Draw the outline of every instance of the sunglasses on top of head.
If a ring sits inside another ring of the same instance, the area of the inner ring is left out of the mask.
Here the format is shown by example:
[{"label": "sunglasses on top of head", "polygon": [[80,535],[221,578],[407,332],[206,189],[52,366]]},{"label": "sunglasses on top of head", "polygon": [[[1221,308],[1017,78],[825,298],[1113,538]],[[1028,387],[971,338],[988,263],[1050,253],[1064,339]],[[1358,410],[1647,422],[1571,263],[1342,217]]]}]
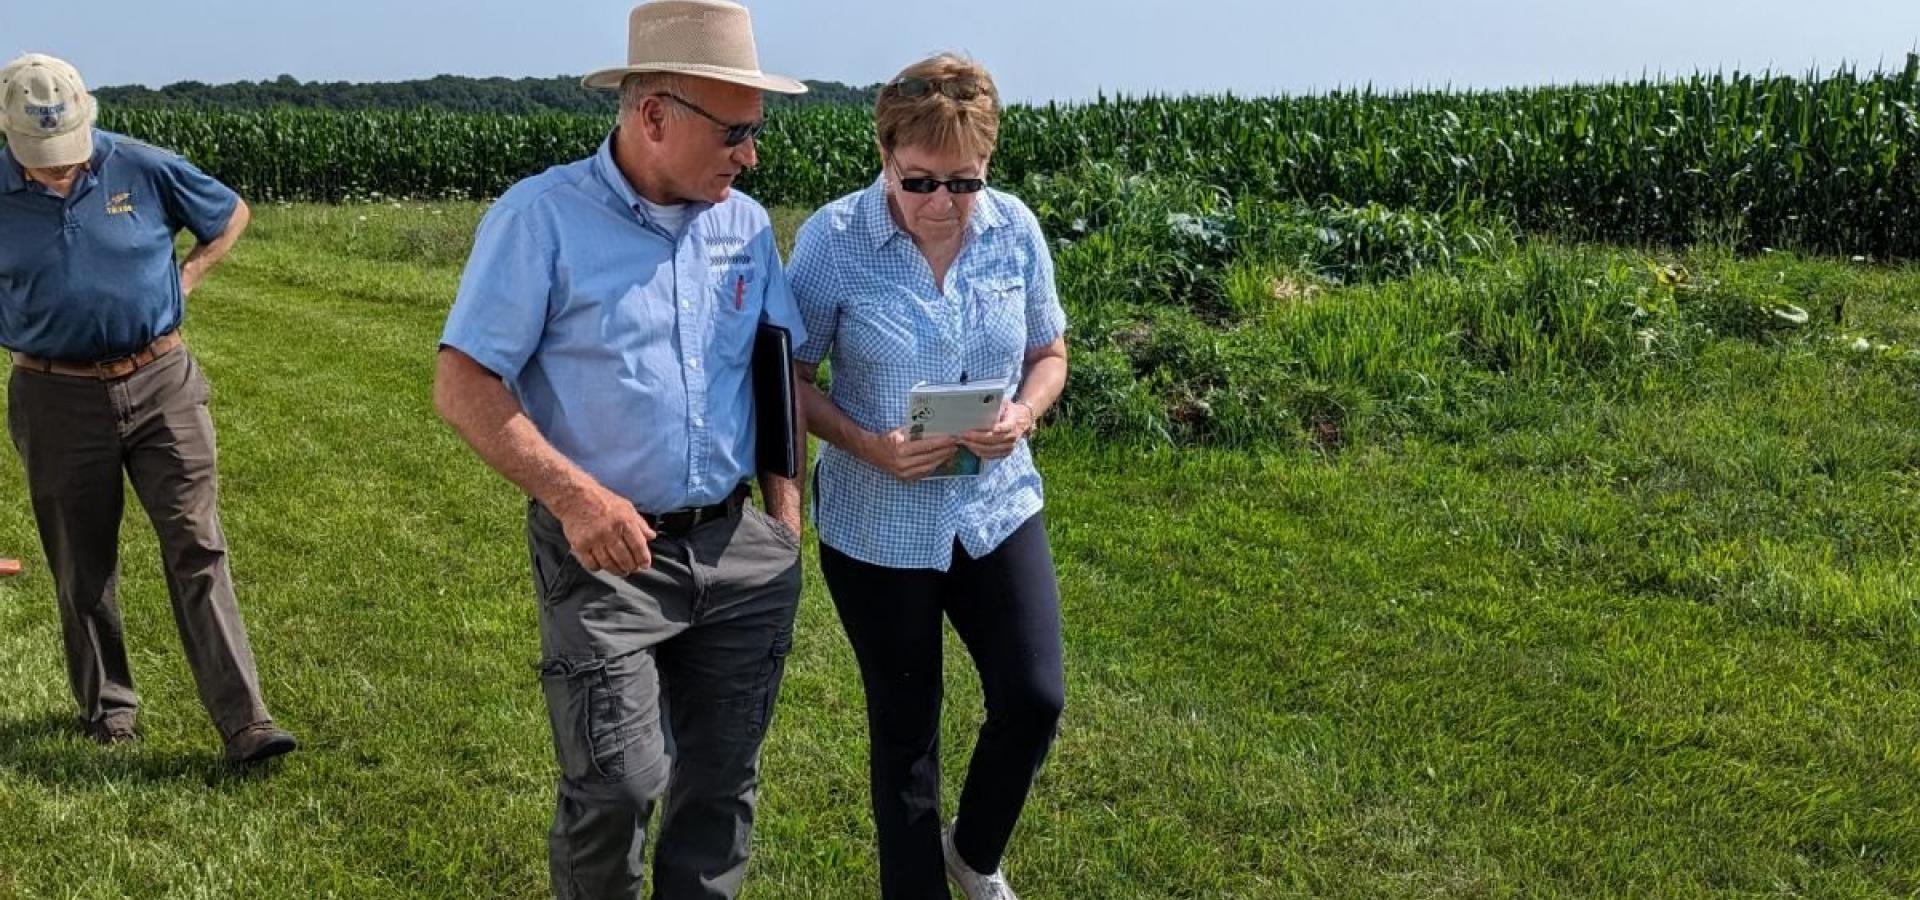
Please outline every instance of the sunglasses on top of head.
[{"label": "sunglasses on top of head", "polygon": [[964,77],[942,80],[936,80],[915,76],[907,76],[892,81],[886,86],[903,98],[913,99],[923,97],[935,91],[957,101],[969,101],[979,96],[982,92],[978,81],[974,78]]},{"label": "sunglasses on top of head", "polygon": [[670,92],[659,92],[652,95],[670,99],[724,129],[723,144],[728,147],[734,147],[757,137],[764,132],[767,123],[763,120],[750,123],[729,123],[715,116],[694,103]]}]

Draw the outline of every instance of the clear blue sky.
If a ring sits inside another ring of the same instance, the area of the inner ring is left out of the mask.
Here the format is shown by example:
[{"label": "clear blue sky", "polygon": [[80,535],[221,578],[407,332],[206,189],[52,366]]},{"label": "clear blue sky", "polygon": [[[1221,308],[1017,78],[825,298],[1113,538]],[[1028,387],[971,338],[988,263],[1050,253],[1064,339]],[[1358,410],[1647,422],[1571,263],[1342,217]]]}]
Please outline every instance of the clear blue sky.
[{"label": "clear blue sky", "polygon": [[[1138,2],[1119,0],[975,0],[950,6],[868,0],[762,0],[752,3],[764,68],[783,74],[861,84],[879,81],[926,52],[950,48],[968,52],[992,68],[1010,100],[1086,98],[1097,92],[1304,92],[1370,82],[1378,86],[1493,86],[1599,80],[1720,68],[1804,70],[1847,62],[1897,66],[1920,39],[1920,0],[1417,0]],[[10,2],[0,29],[0,53],[51,52],[77,64],[90,84],[251,81],[289,73],[303,80],[393,81],[442,73],[507,76],[576,74],[624,60],[626,0],[331,0],[325,3],[223,0],[183,3],[107,0],[77,4]]]}]

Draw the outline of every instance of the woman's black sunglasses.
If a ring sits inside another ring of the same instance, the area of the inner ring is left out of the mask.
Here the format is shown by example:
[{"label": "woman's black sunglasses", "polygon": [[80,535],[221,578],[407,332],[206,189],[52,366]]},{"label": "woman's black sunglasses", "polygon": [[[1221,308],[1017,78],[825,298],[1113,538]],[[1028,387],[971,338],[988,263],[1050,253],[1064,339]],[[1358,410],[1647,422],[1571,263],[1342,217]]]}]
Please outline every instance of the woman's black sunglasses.
[{"label": "woman's black sunglasses", "polygon": [[887,86],[903,98],[916,99],[935,91],[957,101],[968,101],[980,96],[981,90],[978,82],[975,78],[966,77],[937,81],[915,76],[897,78]]},{"label": "woman's black sunglasses", "polygon": [[765,121],[738,124],[725,122],[692,102],[669,92],[659,92],[653,95],[668,98],[725,129],[723,140],[725,146],[734,147],[759,136],[767,126]]},{"label": "woman's black sunglasses", "polygon": [[921,194],[930,194],[944,186],[950,194],[972,194],[983,190],[986,184],[985,178],[957,178],[944,180],[928,177],[903,177],[898,180],[901,188],[908,193]]}]

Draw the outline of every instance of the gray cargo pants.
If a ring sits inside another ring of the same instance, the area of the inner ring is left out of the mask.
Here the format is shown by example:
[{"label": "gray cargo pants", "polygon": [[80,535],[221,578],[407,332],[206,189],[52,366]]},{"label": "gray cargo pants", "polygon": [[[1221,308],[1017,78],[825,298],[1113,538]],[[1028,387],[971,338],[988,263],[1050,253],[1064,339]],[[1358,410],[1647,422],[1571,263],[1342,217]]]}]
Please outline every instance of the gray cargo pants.
[{"label": "gray cargo pants", "polygon": [[587,571],[571,553],[559,521],[538,503],[529,505],[528,534],[540,610],[542,657],[539,669],[561,772],[549,848],[553,891],[562,900],[636,897],[642,886],[646,828],[657,800],[666,797],[653,866],[656,899],[734,898],[745,876],[759,770],[759,750],[770,719],[790,644],[801,579],[798,546],[749,503],[735,514],[701,524],[684,534],[663,534],[652,541],[653,567],[625,578]]}]

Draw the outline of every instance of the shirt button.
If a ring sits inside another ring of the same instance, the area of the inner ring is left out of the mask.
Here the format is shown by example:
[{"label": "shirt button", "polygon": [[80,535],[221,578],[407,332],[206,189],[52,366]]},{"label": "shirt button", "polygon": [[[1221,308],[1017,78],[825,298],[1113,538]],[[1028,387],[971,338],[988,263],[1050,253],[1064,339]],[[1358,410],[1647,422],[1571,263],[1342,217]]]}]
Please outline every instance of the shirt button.
[{"label": "shirt button", "polygon": [[696,358],[689,360],[687,364],[690,369],[698,370],[700,367],[700,361]]},{"label": "shirt button", "polygon": [[703,419],[699,417],[695,417],[692,421],[692,424],[696,427],[704,427],[704,423]]}]

